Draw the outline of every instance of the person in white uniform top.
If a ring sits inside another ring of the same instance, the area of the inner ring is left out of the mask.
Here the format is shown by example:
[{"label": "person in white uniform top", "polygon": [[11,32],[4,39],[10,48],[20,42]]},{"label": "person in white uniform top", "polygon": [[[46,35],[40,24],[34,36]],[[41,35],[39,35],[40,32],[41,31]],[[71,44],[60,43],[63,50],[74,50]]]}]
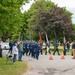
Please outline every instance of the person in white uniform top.
[{"label": "person in white uniform top", "polygon": [[13,56],[14,54],[13,60],[14,65],[16,62],[16,60],[18,53],[17,43],[14,43],[12,50]]}]

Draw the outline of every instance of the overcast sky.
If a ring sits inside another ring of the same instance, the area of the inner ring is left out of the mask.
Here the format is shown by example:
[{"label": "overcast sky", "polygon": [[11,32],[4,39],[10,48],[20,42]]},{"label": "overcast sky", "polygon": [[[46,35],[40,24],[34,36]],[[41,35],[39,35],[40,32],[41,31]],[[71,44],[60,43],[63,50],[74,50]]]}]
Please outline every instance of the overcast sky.
[{"label": "overcast sky", "polygon": [[[69,11],[73,13],[72,18],[73,16],[72,20],[75,25],[75,0],[50,0],[56,4],[58,4],[59,7],[66,7]],[[33,0],[32,1],[31,3],[30,1],[30,3],[23,6],[23,8],[22,12],[27,11],[30,7],[30,6],[33,2]]]}]

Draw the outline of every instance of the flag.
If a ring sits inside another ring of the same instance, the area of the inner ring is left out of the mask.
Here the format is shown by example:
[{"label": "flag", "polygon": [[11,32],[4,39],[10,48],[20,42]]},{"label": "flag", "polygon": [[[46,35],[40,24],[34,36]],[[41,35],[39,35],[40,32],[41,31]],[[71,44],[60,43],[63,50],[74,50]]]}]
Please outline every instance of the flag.
[{"label": "flag", "polygon": [[63,42],[65,43],[66,42],[66,38],[64,34],[64,37]]},{"label": "flag", "polygon": [[32,36],[30,34],[30,42],[34,41],[32,40]]},{"label": "flag", "polygon": [[42,54],[42,37],[40,33],[39,32],[40,44],[40,48]]},{"label": "flag", "polygon": [[46,33],[46,42],[49,43],[48,37]]},{"label": "flag", "polygon": [[49,51],[50,47],[50,46],[47,34],[46,35],[46,41],[47,53]]},{"label": "flag", "polygon": [[24,41],[26,41],[26,35],[24,35]]},{"label": "flag", "polygon": [[18,42],[21,41],[21,32],[19,33]]},{"label": "flag", "polygon": [[42,37],[40,33],[39,32],[40,43],[42,43]]}]

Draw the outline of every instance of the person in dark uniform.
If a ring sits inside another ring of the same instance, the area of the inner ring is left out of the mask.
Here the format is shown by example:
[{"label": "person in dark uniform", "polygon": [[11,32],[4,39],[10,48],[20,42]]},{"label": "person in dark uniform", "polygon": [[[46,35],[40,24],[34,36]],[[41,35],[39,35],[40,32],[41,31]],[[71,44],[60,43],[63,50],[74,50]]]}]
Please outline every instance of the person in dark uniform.
[{"label": "person in dark uniform", "polygon": [[73,55],[73,59],[75,59],[75,40],[72,45],[72,49]]},{"label": "person in dark uniform", "polygon": [[67,44],[68,43],[64,42],[63,47],[63,54],[66,55],[67,48]]},{"label": "person in dark uniform", "polygon": [[10,47],[9,51],[12,55],[12,50],[13,44],[11,40],[10,39],[9,45],[9,49]]},{"label": "person in dark uniform", "polygon": [[2,58],[2,49],[0,44],[0,58]]},{"label": "person in dark uniform", "polygon": [[42,43],[40,43],[40,48],[41,56],[43,54]]},{"label": "person in dark uniform", "polygon": [[25,53],[27,57],[28,55],[29,47],[29,43],[27,41],[23,43],[23,51],[24,49],[23,56]]},{"label": "person in dark uniform", "polygon": [[36,58],[38,61],[40,49],[40,44],[36,44],[36,51],[35,52]]},{"label": "person in dark uniform", "polygon": [[30,42],[29,47],[29,56],[31,56],[32,58],[33,46],[33,42]]},{"label": "person in dark uniform", "polygon": [[35,58],[36,48],[36,42],[34,42],[33,45],[32,56],[34,58]]},{"label": "person in dark uniform", "polygon": [[60,55],[59,52],[58,45],[59,47],[57,40],[55,44],[55,49],[53,53],[54,56],[57,50],[58,55]]},{"label": "person in dark uniform", "polygon": [[67,52],[69,52],[70,48],[70,44],[68,40],[67,45]]}]

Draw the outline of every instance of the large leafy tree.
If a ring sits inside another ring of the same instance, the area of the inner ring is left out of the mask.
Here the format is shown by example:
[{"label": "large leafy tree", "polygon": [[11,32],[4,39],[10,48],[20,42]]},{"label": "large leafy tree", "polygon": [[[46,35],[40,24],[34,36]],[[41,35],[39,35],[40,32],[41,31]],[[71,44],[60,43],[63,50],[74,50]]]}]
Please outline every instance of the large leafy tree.
[{"label": "large leafy tree", "polygon": [[[2,39],[7,39],[9,36],[11,39],[12,34],[14,37],[20,30],[18,30],[22,28],[20,28],[23,24],[23,19],[22,21],[23,15],[20,10],[20,7],[25,3],[30,0],[0,0],[0,37],[2,37]],[[15,35],[13,35],[13,34],[14,34]]]},{"label": "large leafy tree", "polygon": [[[51,38],[55,37],[59,37],[58,38],[63,36],[63,32],[66,36],[67,38],[68,36],[68,38],[72,36],[73,32],[73,27],[71,19],[71,15],[72,15],[70,12],[65,10],[65,8],[55,7],[54,8],[47,12],[41,10],[38,14],[39,24],[35,26],[36,29],[42,32],[47,33],[50,37],[51,35]],[[68,33],[69,33],[69,34],[68,35]]]},{"label": "large leafy tree", "polygon": [[34,39],[36,37],[37,40],[38,36],[37,37],[38,33],[37,33],[33,30],[34,26],[38,25],[39,23],[38,17],[37,16],[39,15],[37,15],[39,11],[41,11],[42,10],[47,12],[48,10],[56,6],[53,2],[45,0],[36,0],[32,5],[28,12],[29,12],[30,16],[30,18],[28,20],[29,30],[28,31],[30,32],[28,32],[31,36],[32,34]]},{"label": "large leafy tree", "polygon": [[[35,11],[30,12],[34,15],[32,17],[31,15],[30,23],[29,21],[31,28],[32,26],[32,30],[33,28],[36,32],[36,33],[40,31],[40,32],[45,33],[49,34],[47,35],[51,37],[49,38],[57,37],[58,37],[58,38],[63,36],[64,33],[69,39],[70,35],[71,37],[73,33],[73,28],[71,18],[72,14],[65,8],[56,7],[58,6],[56,5],[52,5],[53,3],[51,2],[48,4],[53,6],[51,7],[50,5],[49,10],[46,6],[42,5],[45,0],[42,0],[43,2],[39,4],[37,5],[39,6],[33,6],[35,7],[34,10]],[[47,1],[44,3],[47,4],[46,2],[49,2]],[[37,2],[33,3],[36,4]],[[41,7],[44,6],[44,8]],[[37,8],[40,7],[39,9]],[[39,2],[41,1],[37,1]],[[35,12],[36,10],[36,14]],[[35,9],[36,8],[38,9]]]}]

